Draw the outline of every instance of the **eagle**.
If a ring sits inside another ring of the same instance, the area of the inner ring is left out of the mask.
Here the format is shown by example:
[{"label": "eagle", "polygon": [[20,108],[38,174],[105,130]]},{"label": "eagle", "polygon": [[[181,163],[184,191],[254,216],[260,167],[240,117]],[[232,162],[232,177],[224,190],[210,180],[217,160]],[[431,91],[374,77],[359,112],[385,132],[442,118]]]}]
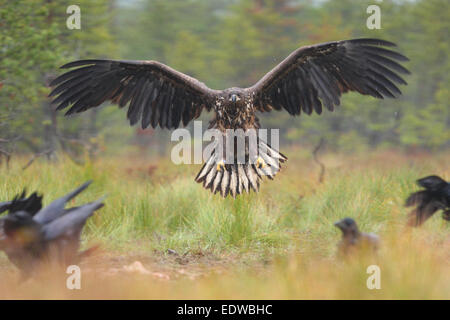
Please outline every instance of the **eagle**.
[{"label": "eagle", "polygon": [[[108,101],[122,108],[128,105],[127,116],[131,126],[140,122],[143,129],[148,127],[174,129],[187,125],[202,114],[203,110],[215,112],[208,128],[218,130],[225,138],[227,130],[241,130],[245,132],[260,129],[257,113],[283,109],[293,116],[316,113],[321,114],[324,108],[332,111],[339,105],[342,93],[353,91],[379,99],[397,97],[402,94],[398,86],[408,84],[399,74],[409,74],[408,70],[400,64],[409,58],[387,47],[396,47],[394,43],[380,39],[360,38],[330,42],[298,48],[251,87],[244,88],[234,87],[223,90],[211,89],[198,80],[157,61],[113,60],[78,60],[63,65],[61,69],[72,69],[54,79],[49,85],[53,88],[49,95],[57,110],[68,108],[66,115],[82,112]],[[250,158],[249,148],[245,144],[244,161],[236,161],[236,156],[229,161],[213,152],[203,165],[195,180],[214,193],[219,192],[224,198],[228,195],[235,197],[243,192],[258,191],[262,177],[273,178],[288,158],[257,136],[257,158]],[[240,152],[233,147],[225,151],[234,154]]]}]

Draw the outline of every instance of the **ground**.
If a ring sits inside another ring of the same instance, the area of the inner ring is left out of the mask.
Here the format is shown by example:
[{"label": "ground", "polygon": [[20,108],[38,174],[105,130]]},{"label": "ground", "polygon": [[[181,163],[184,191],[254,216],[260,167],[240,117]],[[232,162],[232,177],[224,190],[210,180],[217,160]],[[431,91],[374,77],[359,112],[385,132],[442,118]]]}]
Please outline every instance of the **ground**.
[{"label": "ground", "polygon": [[[141,157],[105,157],[79,165],[62,155],[56,163],[37,160],[25,170],[21,169],[30,157],[13,159],[10,168],[1,167],[0,200],[11,198],[25,187],[43,192],[45,204],[92,178],[95,182],[74,201],[74,205],[106,195],[105,206],[89,222],[83,235],[83,248],[100,244],[100,249],[80,265],[82,272],[82,290],[66,290],[66,274],[44,271],[38,278],[19,283],[17,270],[9,264],[4,255],[0,255],[0,298],[54,298],[223,299],[320,299],[384,299],[388,298],[415,299],[450,299],[450,246],[449,225],[438,213],[420,228],[413,229],[406,226],[406,216],[410,209],[403,207],[406,196],[418,189],[414,180],[429,174],[437,174],[449,180],[450,175],[449,154],[404,153],[385,151],[370,152],[360,155],[325,154],[320,156],[326,167],[324,183],[318,183],[319,169],[307,148],[291,148],[283,151],[290,159],[274,181],[263,181],[260,194],[243,195],[235,200],[212,195],[193,181],[200,166],[188,165],[175,166],[167,159],[145,159]],[[378,233],[382,240],[380,249],[376,255],[366,255],[343,261],[335,254],[340,232],[333,226],[334,222],[347,216],[356,219],[362,231]],[[369,290],[366,285],[369,265],[379,265],[381,273],[381,289]]]}]

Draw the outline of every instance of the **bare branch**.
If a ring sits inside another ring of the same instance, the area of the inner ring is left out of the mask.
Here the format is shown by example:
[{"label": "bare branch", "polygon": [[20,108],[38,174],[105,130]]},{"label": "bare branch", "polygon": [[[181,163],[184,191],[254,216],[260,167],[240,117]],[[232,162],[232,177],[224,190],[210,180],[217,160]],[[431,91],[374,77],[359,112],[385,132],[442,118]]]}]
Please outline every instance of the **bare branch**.
[{"label": "bare branch", "polygon": [[44,155],[47,155],[48,157],[55,151],[52,149],[51,149],[35,154],[30,160],[22,169],[24,170],[28,168],[36,159]]},{"label": "bare branch", "polygon": [[0,149],[0,154],[5,157],[6,162],[6,166],[9,170],[9,165],[11,157],[11,154],[8,152],[2,149]]},{"label": "bare branch", "polygon": [[325,141],[323,137],[322,137],[319,142],[317,146],[314,149],[312,153],[313,153],[313,157],[315,162],[320,166],[319,183],[323,183],[326,169],[324,164],[318,159],[318,153],[322,146],[324,145]]},{"label": "bare branch", "polygon": [[18,136],[10,139],[6,139],[0,138],[0,143],[9,143],[14,142],[21,139],[23,137],[20,135]]}]

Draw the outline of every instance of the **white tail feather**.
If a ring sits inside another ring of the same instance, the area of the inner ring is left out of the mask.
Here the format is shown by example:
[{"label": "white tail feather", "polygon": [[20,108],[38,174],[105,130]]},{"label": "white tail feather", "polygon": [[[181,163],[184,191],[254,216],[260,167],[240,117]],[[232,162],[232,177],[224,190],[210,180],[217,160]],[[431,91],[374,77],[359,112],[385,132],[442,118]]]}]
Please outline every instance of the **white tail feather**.
[{"label": "white tail feather", "polygon": [[214,193],[219,192],[225,198],[229,193],[234,197],[244,192],[244,190],[248,193],[252,189],[257,193],[259,189],[260,181],[264,177],[271,179],[277,174],[281,167],[281,164],[288,160],[284,155],[275,150],[261,140],[260,145],[260,157],[264,160],[265,164],[260,167],[252,163],[247,163],[243,164],[237,163],[227,164],[218,168],[214,154],[209,158],[203,166],[195,179],[198,183],[203,183],[204,188],[209,189]]}]

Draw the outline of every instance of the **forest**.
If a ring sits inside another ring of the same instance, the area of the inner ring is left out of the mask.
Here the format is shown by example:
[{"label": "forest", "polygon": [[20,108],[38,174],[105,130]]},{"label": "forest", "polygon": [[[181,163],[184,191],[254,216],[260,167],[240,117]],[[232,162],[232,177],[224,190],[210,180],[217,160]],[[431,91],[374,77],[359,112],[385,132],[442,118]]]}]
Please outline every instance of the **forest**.
[{"label": "forest", "polygon": [[[59,66],[75,59],[99,58],[157,60],[198,79],[213,88],[221,89],[232,86],[250,86],[294,50],[300,46],[335,40],[359,37],[383,38],[398,44],[398,50],[411,59],[405,66],[412,72],[406,79],[408,86],[402,87],[403,95],[400,99],[380,101],[356,94],[346,95],[337,111],[311,116],[290,117],[287,113],[277,112],[261,115],[264,127],[281,128],[281,144],[311,146],[324,139],[328,148],[333,151],[354,152],[380,148],[410,151],[433,151],[447,149],[450,145],[450,130],[449,85],[450,63],[448,59],[450,24],[448,17],[450,8],[446,0],[408,1],[389,0],[378,3],[381,13],[381,29],[367,29],[366,24],[369,15],[366,10],[374,1],[348,0],[337,1],[285,0],[201,0],[79,1],[81,12],[81,30],[71,30],[66,27],[68,1],[27,0],[11,1],[2,0],[0,7],[0,41],[2,48],[0,55],[0,149],[3,156],[15,153],[55,154],[62,149],[74,157],[84,154],[119,153],[127,149],[161,156],[167,152],[170,133],[166,130],[141,130],[137,127],[129,128],[124,120],[125,116],[114,107],[105,105],[90,111],[88,116],[64,118],[63,113],[55,111],[48,98],[50,80],[60,74]],[[204,114],[202,120],[212,116]]]}]

